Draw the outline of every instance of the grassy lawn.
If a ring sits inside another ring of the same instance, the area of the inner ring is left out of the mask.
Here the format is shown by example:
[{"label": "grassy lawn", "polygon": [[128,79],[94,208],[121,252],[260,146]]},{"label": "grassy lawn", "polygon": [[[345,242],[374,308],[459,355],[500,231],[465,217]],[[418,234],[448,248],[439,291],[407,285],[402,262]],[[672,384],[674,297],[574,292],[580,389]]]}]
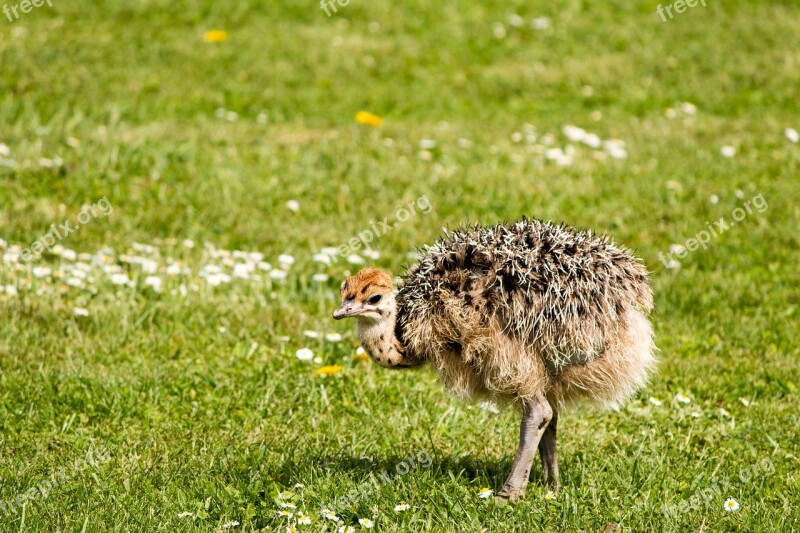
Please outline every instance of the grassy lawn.
[{"label": "grassy lawn", "polygon": [[[800,531],[800,348],[800,272],[800,147],[789,128],[800,129],[800,6],[787,0],[708,1],[662,22],[654,1],[452,2],[353,0],[328,17],[316,2],[54,1],[13,17],[0,14],[0,411],[0,531],[283,531],[303,513],[312,521],[298,530],[332,531],[370,518],[378,531]],[[552,495],[542,486],[538,458],[525,500],[509,505],[478,497],[481,488],[499,489],[508,473],[518,439],[518,413],[459,401],[445,394],[429,367],[401,372],[384,370],[360,357],[352,324],[331,320],[341,278],[361,267],[342,256],[326,265],[319,253],[372,230],[371,251],[352,250],[368,263],[398,274],[445,228],[471,222],[492,223],[524,216],[557,220],[607,233],[634,249],[653,273],[660,366],[652,384],[617,413],[580,405],[559,420],[562,492]],[[355,122],[359,110],[382,118],[381,128]],[[216,29],[228,31],[222,42],[205,42],[204,33]],[[339,523],[319,515],[326,506],[338,515]],[[726,513],[729,497],[740,507]]]}]

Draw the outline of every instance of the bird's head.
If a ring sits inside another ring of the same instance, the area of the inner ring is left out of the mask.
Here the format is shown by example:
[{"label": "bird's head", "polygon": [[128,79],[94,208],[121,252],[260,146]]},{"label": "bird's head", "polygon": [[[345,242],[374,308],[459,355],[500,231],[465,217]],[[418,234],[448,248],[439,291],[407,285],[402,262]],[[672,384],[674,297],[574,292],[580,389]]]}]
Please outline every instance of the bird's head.
[{"label": "bird's head", "polygon": [[338,320],[344,318],[353,317],[363,321],[381,322],[388,319],[394,309],[395,302],[392,279],[389,274],[373,268],[365,268],[355,275],[345,279],[341,286],[342,303],[340,307],[334,311],[333,317]]}]

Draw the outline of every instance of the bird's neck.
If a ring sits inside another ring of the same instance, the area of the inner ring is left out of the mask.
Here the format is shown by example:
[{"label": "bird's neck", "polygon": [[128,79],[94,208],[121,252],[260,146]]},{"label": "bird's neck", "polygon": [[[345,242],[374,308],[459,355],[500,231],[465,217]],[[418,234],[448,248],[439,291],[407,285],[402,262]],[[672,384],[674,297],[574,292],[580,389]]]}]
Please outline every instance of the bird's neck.
[{"label": "bird's neck", "polygon": [[373,360],[383,367],[392,368],[415,366],[421,363],[408,351],[406,347],[396,336],[395,329],[397,318],[397,312],[394,300],[393,299],[387,315],[380,320],[359,320],[357,324],[357,332],[361,345]]}]

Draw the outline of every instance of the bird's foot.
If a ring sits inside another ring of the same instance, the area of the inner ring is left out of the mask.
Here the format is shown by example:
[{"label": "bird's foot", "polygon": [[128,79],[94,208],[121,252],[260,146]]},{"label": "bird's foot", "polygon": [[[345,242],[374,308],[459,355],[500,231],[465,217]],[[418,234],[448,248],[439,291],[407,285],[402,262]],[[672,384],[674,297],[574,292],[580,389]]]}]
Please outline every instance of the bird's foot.
[{"label": "bird's foot", "polygon": [[524,495],[525,491],[525,487],[517,487],[507,484],[496,494],[495,499],[499,501],[515,501],[519,499]]}]

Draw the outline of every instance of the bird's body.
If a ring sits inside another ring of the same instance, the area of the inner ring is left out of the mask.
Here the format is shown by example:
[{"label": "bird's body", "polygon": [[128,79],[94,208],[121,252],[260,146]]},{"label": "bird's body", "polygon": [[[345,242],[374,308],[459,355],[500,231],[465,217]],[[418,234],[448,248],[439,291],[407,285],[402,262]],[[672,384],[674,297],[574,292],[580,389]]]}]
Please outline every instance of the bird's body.
[{"label": "bird's body", "polygon": [[557,485],[555,433],[558,408],[574,400],[589,399],[611,406],[618,405],[645,383],[655,364],[651,327],[646,317],[653,304],[645,268],[631,253],[592,233],[536,220],[523,220],[515,223],[486,227],[474,226],[454,231],[422,251],[420,261],[408,270],[398,292],[394,294],[390,276],[377,270],[366,269],[342,283],[343,304],[334,317],[358,317],[358,333],[362,344],[374,360],[385,367],[407,367],[430,361],[448,390],[467,397],[489,396],[495,399],[520,402],[524,410],[520,446],[511,475],[499,495],[514,498],[526,488],[534,442],[538,443],[548,481]]}]

